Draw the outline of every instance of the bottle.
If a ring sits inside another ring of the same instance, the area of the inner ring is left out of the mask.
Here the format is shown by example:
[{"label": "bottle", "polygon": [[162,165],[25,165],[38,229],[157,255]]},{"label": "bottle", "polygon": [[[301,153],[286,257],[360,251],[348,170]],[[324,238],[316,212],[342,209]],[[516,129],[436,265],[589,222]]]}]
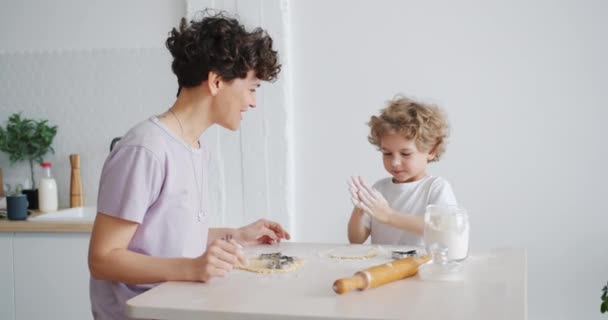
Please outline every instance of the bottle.
[{"label": "bottle", "polygon": [[39,196],[39,207],[40,211],[44,212],[57,211],[58,207],[58,195],[57,186],[56,182],[51,173],[51,162],[43,162],[42,165],[44,171],[39,183],[38,198]]},{"label": "bottle", "polygon": [[470,226],[469,225],[469,218],[467,210],[462,207],[455,205],[428,205],[425,214],[424,235],[423,235],[426,248],[431,253],[430,245],[437,244],[448,248],[448,259],[451,261],[463,261],[468,255]]}]

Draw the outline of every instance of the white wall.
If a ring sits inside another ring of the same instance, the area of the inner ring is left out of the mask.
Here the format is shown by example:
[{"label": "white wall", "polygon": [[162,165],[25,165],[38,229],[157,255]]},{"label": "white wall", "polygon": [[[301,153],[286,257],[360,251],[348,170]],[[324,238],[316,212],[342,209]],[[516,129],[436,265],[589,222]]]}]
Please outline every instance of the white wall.
[{"label": "white wall", "polygon": [[[165,111],[173,104],[177,83],[170,67],[171,57],[164,45],[168,33],[184,15],[191,17],[199,11],[208,7],[226,10],[237,15],[247,26],[264,26],[271,33],[280,52],[284,52],[286,25],[283,1],[246,1],[228,0],[206,1],[141,0],[119,1],[32,1],[4,1],[0,3],[0,82],[0,120],[3,125],[10,114],[21,111],[26,118],[47,119],[59,128],[53,145],[56,152],[44,158],[53,163],[53,172],[58,182],[60,207],[69,206],[70,153],[80,153],[85,203],[96,203],[99,176],[112,138],[123,135],[130,127],[150,116]],[[214,225],[239,226],[263,217],[278,221],[292,229],[293,182],[287,172],[291,169],[288,148],[287,118],[289,111],[286,107],[288,83],[283,77],[271,86],[263,86],[258,93],[258,108],[245,116],[241,130],[236,133],[213,127],[204,137],[213,154],[212,173],[210,180],[212,219]],[[8,156],[0,152],[0,167],[4,168],[5,182],[15,184],[29,178],[29,167],[23,163],[9,166]],[[36,167],[36,178],[42,171]]]},{"label": "white wall", "polygon": [[185,13],[185,0],[133,0],[123,1],[117,0],[95,1],[61,0],[50,1],[30,0],[0,0],[0,24],[4,27],[0,29],[0,51],[4,52],[78,50],[85,50],[115,48],[162,48],[168,32]]},{"label": "white wall", "polygon": [[292,106],[289,100],[291,93],[287,51],[288,25],[288,2],[279,0],[189,0],[187,4],[187,13],[189,17],[195,16],[207,7],[226,11],[235,16],[249,29],[262,26],[272,36],[274,48],[279,51],[282,70],[278,80],[271,84],[263,83],[257,94],[257,108],[245,114],[239,130],[235,133],[216,126],[209,128],[204,135],[205,142],[212,151],[211,175],[210,182],[212,187],[210,197],[213,222],[217,225],[238,227],[261,218],[266,218],[277,221],[290,230],[295,230],[294,222],[293,151],[290,144],[293,139],[292,119]]},{"label": "white wall", "polygon": [[601,289],[608,279],[608,256],[605,243],[608,207],[605,183],[608,173],[603,164],[607,156],[606,101],[608,65],[608,1],[446,1],[296,1],[292,3],[294,75],[297,227],[302,240],[346,242],[346,226],[351,209],[346,181],[350,175],[360,174],[371,180],[385,176],[379,154],[366,140],[368,130],[365,124],[394,94],[401,92],[423,100],[438,103],[447,110],[452,126],[452,136],[444,159],[430,167],[430,173],[446,177],[452,184],[459,201],[470,210],[472,222],[472,247],[476,249],[504,246],[528,248],[529,270],[529,319],[599,319]]},{"label": "white wall", "polygon": [[[472,244],[475,249],[503,246],[526,247],[529,255],[529,319],[599,319],[599,292],[607,279],[608,261],[604,248],[608,206],[602,182],[608,179],[608,171],[600,165],[607,155],[603,120],[608,115],[605,107],[607,58],[608,4],[604,1],[465,1],[461,2],[365,1],[232,1],[211,1],[212,6],[237,10],[248,23],[267,25],[282,47],[281,58],[287,61],[281,83],[265,87],[260,108],[246,117],[243,130],[251,130],[253,137],[269,137],[251,144],[224,131],[211,131],[208,137],[217,151],[226,151],[216,163],[224,173],[217,176],[215,197],[222,222],[236,224],[251,217],[242,208],[268,209],[267,215],[288,221],[299,241],[346,242],[346,223],[351,209],[345,183],[348,175],[361,174],[371,180],[384,176],[378,153],[367,142],[365,121],[398,91],[445,106],[452,124],[452,138],[444,160],[431,166],[431,172],[449,178],[461,203],[469,208],[473,221]],[[0,120],[17,111],[47,119],[60,126],[52,160],[61,190],[61,204],[68,204],[69,153],[81,153],[86,202],[95,203],[99,175],[111,137],[118,136],[143,117],[165,110],[174,98],[175,81],[169,67],[170,60],[163,43],[167,33],[179,18],[210,1],[67,1],[0,1]],[[0,163],[8,180],[28,175],[26,166],[8,167],[7,157],[0,153]],[[253,192],[247,200],[241,191],[231,189],[236,181],[254,190],[261,179],[265,183],[258,201]],[[270,192],[279,187],[286,189],[274,199]],[[264,162],[263,174],[254,171],[259,161]],[[243,181],[242,169],[253,173]],[[293,98],[289,86],[290,73],[293,80]],[[246,157],[257,157],[244,167]],[[295,211],[290,204],[291,196],[295,196]],[[288,167],[295,160],[295,173]]]},{"label": "white wall", "polygon": [[[58,127],[58,133],[54,141],[55,154],[44,158],[53,163],[53,171],[58,183],[61,208],[69,205],[70,153],[80,153],[85,203],[92,204],[96,202],[99,177],[112,138],[121,135],[135,123],[166,108],[172,102],[176,89],[176,83],[170,69],[170,57],[163,44],[167,33],[185,13],[185,2],[169,0],[163,1],[132,0],[128,1],[16,1],[0,0],[0,122],[4,126],[9,115],[21,111],[26,118],[47,119]],[[47,239],[25,233],[17,235],[18,240],[8,239],[16,245],[9,259],[0,258],[2,268],[16,271],[1,278],[12,282],[10,286],[2,286],[3,310],[1,319],[42,319],[46,318],[83,319],[91,317],[88,295],[88,270],[85,262],[89,234],[46,234]],[[22,164],[10,165],[6,154],[0,152],[0,163],[7,182],[12,183],[29,178],[29,166]],[[53,261],[44,254],[58,258]],[[65,292],[57,289],[57,282]],[[45,272],[38,271],[44,265]]]},{"label": "white wall", "polygon": [[[36,119],[48,119],[50,123],[58,126],[58,132],[53,144],[56,154],[49,154],[44,159],[53,163],[53,171],[58,183],[60,206],[69,206],[70,153],[81,154],[81,166],[85,203],[96,203],[99,175],[113,137],[120,136],[130,127],[148,116],[166,109],[172,102],[177,86],[170,69],[170,56],[164,46],[167,33],[185,13],[185,2],[177,1],[114,0],[101,2],[91,1],[17,1],[1,0],[0,5],[0,120],[4,127],[9,114],[22,111],[23,116]],[[29,177],[29,167],[24,164],[9,165],[8,156],[0,152],[0,163],[7,182],[18,182]],[[37,178],[40,170],[36,168]]]}]

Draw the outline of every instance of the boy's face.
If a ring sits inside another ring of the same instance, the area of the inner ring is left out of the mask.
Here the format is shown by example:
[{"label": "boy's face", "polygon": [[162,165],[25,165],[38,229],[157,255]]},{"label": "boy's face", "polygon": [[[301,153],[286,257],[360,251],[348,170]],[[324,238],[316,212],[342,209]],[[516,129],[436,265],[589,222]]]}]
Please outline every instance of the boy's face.
[{"label": "boy's face", "polygon": [[393,180],[397,183],[402,182],[410,182],[418,180],[424,177],[426,173],[426,167],[429,160],[433,159],[434,155],[426,151],[420,151],[416,145],[415,140],[406,138],[400,134],[393,133],[382,136],[380,140],[380,148],[383,155],[383,161],[385,169],[393,176]]},{"label": "boy's face", "polygon": [[252,70],[247,73],[246,78],[237,78],[231,81],[222,81],[221,88],[215,97],[214,102],[218,114],[216,120],[218,124],[230,130],[237,130],[240,126],[242,118],[242,112],[246,112],[250,107],[253,108],[256,106],[256,91],[260,85],[260,80],[255,76],[255,72]]}]

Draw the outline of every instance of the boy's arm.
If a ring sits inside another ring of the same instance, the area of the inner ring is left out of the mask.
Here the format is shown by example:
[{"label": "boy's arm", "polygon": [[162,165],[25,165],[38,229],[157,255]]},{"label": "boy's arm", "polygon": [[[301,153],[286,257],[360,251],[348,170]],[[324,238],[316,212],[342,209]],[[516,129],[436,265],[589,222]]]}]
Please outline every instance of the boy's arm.
[{"label": "boy's arm", "polygon": [[390,225],[399,229],[414,233],[418,235],[422,236],[424,232],[424,217],[414,215],[405,213],[400,213],[394,210],[392,210],[391,214],[387,218],[386,223]]},{"label": "boy's arm", "polygon": [[360,200],[356,205],[363,211],[376,219],[382,223],[387,224],[399,229],[422,235],[424,231],[424,218],[422,217],[406,213],[400,213],[390,207],[384,196],[377,190],[370,187],[361,179],[358,181],[355,180],[358,199]]},{"label": "boy's arm", "polygon": [[365,242],[370,235],[370,231],[364,222],[365,218],[364,216],[365,214],[362,209],[355,207],[352,212],[348,225],[348,238],[350,243],[361,244]]},{"label": "boy's arm", "polygon": [[406,213],[400,213],[386,205],[384,206],[379,205],[370,207],[369,214],[382,223],[390,225],[401,230],[407,231],[422,236],[424,231],[424,217]]}]

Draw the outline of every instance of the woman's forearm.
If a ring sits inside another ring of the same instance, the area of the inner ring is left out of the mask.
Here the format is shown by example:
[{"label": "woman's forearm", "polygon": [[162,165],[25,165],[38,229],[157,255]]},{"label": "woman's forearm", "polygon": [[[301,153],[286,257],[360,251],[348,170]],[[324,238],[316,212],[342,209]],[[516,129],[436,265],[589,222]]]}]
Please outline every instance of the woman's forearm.
[{"label": "woman's forearm", "polygon": [[194,275],[192,259],[186,258],[164,258],[148,256],[143,254],[133,252],[127,249],[114,249],[103,255],[90,256],[89,261],[89,266],[92,276],[97,279],[106,280],[131,284],[140,284],[155,283],[167,281],[191,281],[195,279]]},{"label": "woman's forearm", "polygon": [[227,239],[225,238],[229,235],[236,240],[239,241],[238,229],[232,228],[209,228],[208,231],[208,238],[207,243],[208,245],[214,241],[214,240],[222,238]]}]

